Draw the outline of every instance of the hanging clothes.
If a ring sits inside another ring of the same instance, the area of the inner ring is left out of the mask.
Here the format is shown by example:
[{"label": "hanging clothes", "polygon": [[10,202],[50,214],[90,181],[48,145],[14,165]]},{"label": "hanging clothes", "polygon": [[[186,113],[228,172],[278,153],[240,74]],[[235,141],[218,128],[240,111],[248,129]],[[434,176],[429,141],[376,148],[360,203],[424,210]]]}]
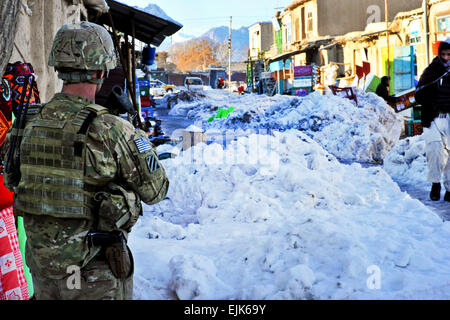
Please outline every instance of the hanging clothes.
[{"label": "hanging clothes", "polygon": [[28,300],[29,298],[27,282],[25,277],[20,249],[17,234],[12,207],[0,211],[0,300]]},{"label": "hanging clothes", "polygon": [[[19,232],[19,236],[13,211],[13,193],[6,189],[3,182],[3,176],[0,175],[0,300],[29,300],[29,292],[33,293],[32,280],[31,275],[23,260],[25,245],[25,233],[23,229],[23,223],[19,224],[22,228]],[[28,63],[16,62],[17,63],[7,65],[5,73],[1,79],[0,88],[0,148],[2,147],[8,130],[12,124],[15,115],[17,117],[21,103],[26,107],[31,105],[40,103],[39,93],[36,81],[29,81],[30,77],[36,79],[32,65]],[[4,150],[1,150],[0,155],[5,156]],[[19,245],[19,237],[21,241],[22,249]]]}]

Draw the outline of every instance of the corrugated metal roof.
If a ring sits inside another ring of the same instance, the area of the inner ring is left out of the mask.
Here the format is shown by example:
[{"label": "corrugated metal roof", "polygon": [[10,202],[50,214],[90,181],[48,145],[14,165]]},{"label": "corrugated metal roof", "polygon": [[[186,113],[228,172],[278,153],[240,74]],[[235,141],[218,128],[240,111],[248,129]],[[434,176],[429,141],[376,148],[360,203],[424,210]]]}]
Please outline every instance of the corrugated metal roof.
[{"label": "corrugated metal roof", "polygon": [[[135,33],[136,39],[148,44],[159,46],[165,38],[170,36],[179,31],[183,26],[175,23],[126,5],[117,1],[111,0],[107,0],[113,20],[115,28],[119,31],[132,36],[132,18],[135,22]],[[106,25],[111,26],[109,19],[107,14],[103,14],[99,19],[97,23],[101,23]]]}]

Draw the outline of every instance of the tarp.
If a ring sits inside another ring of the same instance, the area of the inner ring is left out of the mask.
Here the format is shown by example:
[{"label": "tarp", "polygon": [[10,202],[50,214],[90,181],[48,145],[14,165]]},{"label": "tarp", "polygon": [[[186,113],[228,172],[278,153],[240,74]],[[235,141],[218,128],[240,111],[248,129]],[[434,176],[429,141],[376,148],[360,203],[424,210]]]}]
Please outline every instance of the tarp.
[{"label": "tarp", "polygon": [[234,111],[234,107],[231,107],[227,109],[221,108],[219,108],[217,113],[216,116],[214,116],[208,119],[208,122],[212,122],[214,119],[227,118],[230,113]]}]

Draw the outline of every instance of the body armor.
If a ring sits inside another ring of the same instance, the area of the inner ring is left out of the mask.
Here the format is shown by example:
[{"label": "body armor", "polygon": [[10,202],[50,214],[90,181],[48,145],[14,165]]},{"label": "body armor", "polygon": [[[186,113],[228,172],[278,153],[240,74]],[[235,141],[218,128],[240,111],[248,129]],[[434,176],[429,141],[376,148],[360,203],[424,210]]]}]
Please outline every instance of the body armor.
[{"label": "body armor", "polygon": [[48,215],[58,218],[75,218],[92,219],[93,215],[91,211],[96,205],[94,198],[99,186],[88,184],[84,181],[84,172],[86,148],[86,133],[89,122],[97,115],[108,112],[106,108],[95,105],[90,105],[73,115],[68,114],[68,119],[59,121],[44,119],[38,114],[25,126],[20,152],[20,168],[22,177],[16,191],[16,207],[22,213],[37,215]]}]

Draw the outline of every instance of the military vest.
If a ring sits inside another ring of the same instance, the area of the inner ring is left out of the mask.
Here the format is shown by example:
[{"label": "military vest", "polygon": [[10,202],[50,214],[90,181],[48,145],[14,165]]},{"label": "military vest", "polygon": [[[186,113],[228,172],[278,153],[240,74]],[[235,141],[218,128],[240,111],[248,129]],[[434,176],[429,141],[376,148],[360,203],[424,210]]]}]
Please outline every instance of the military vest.
[{"label": "military vest", "polygon": [[66,119],[58,121],[45,119],[38,113],[29,119],[23,132],[22,142],[20,148],[20,164],[21,178],[15,192],[15,199],[16,207],[20,213],[24,213],[32,215],[45,215],[57,218],[93,219],[96,202],[94,197],[100,186],[85,183],[84,179],[86,148],[86,135],[89,125],[96,116],[107,113],[107,109],[98,105],[89,105],[77,113],[68,114]]}]

